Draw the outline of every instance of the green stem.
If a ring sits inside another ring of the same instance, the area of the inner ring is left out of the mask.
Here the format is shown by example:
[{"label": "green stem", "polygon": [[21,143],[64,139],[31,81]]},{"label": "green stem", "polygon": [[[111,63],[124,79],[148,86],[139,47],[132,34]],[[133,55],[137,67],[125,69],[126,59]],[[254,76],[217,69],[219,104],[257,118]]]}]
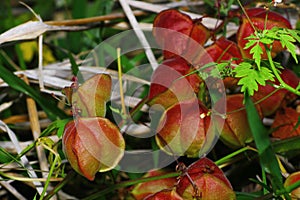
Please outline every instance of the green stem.
[{"label": "green stem", "polygon": [[298,91],[294,88],[284,82],[280,76],[273,62],[270,49],[266,47],[266,52],[268,59],[269,62],[272,70],[275,76],[278,80],[281,85],[281,87],[299,96],[300,95],[300,91]]},{"label": "green stem", "polygon": [[130,112],[131,117],[134,118],[135,114],[139,111],[140,111],[141,108],[146,104],[149,99],[148,100],[148,96],[144,97]]},{"label": "green stem", "polygon": [[[267,179],[265,170],[263,168],[261,169],[262,171],[262,181],[266,186],[267,184]],[[263,187],[263,194],[265,195],[269,193],[270,192],[266,189],[268,188]]]},{"label": "green stem", "polygon": [[115,190],[137,184],[150,181],[159,180],[167,178],[178,177],[180,174],[180,172],[175,172],[166,174],[163,175],[150,177],[138,179],[127,181],[118,184],[112,185],[112,186],[108,188],[93,194],[85,198],[82,199],[84,200],[88,200],[97,199]]},{"label": "green stem", "polygon": [[[258,105],[258,104],[272,96],[274,94],[282,88],[276,88],[275,90],[271,92],[267,95],[255,102],[254,101],[254,105]],[[235,110],[230,111],[226,113],[227,115],[230,114],[238,112],[246,109],[244,105],[243,107],[240,108]]]},{"label": "green stem", "polygon": [[224,157],[216,161],[215,164],[219,166],[227,162],[228,162],[228,160],[235,156],[244,152],[250,150],[257,152],[257,150],[249,146],[245,146],[247,147],[244,147]]},{"label": "green stem", "polygon": [[58,185],[56,185],[54,189],[47,194],[44,198],[46,200],[48,200],[58,192],[71,180],[75,177],[76,173],[76,172],[72,170],[64,179],[65,180],[61,181]]},{"label": "green stem", "polygon": [[59,156],[56,155],[54,160],[51,166],[47,179],[45,183],[45,185],[43,189],[42,194],[40,196],[40,200],[43,200],[45,194],[49,185],[51,177],[54,171],[55,167],[56,164],[59,157]]},{"label": "green stem", "polygon": [[241,3],[240,0],[237,0],[237,1],[243,12],[250,24],[254,31],[257,32],[257,30],[253,23],[252,22],[245,9]]},{"label": "green stem", "polygon": [[283,191],[279,191],[279,194],[290,193],[294,190],[300,187],[300,181],[296,181],[298,182],[292,184],[292,185],[285,187],[285,190]]}]

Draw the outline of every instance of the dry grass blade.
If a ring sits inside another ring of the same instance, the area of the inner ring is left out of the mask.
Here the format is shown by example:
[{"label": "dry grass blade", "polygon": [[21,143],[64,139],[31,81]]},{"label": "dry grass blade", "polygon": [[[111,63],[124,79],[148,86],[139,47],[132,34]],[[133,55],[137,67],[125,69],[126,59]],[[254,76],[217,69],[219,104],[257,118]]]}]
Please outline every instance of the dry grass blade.
[{"label": "dry grass blade", "polygon": [[[82,25],[86,25],[94,23],[100,23],[98,22],[108,21],[112,20],[119,19],[126,17],[127,16],[123,13],[115,13],[111,14],[100,16],[86,18],[78,19],[67,20],[57,21],[45,21],[45,24],[57,26],[67,26]],[[139,11],[133,11],[133,14],[136,16],[140,16],[145,15],[145,12]]]},{"label": "dry grass blade", "polygon": [[50,31],[75,31],[87,29],[87,27],[79,26],[54,26],[48,25],[43,22],[39,21],[30,21],[12,28],[5,32],[0,35],[0,44],[2,44],[6,42],[35,39],[44,33]]},{"label": "dry grass blade", "polygon": [[[2,185],[2,187],[3,187],[8,191],[15,197],[20,200],[22,200],[27,199],[22,195],[12,186],[6,181],[0,181],[0,185]],[[3,178],[1,177],[0,177],[1,180]]]},{"label": "dry grass blade", "polygon": [[130,23],[142,45],[145,51],[145,53],[153,69],[156,69],[158,66],[158,64],[155,57],[147,40],[143,32],[139,26],[139,24],[132,11],[126,0],[119,0],[120,3]]},{"label": "dry grass blade", "polygon": [[[3,148],[8,152],[13,154],[17,153],[15,148],[14,147],[13,143],[10,141],[0,141],[0,146]],[[32,140],[27,140],[29,141],[19,142],[21,148],[23,149],[27,147],[35,141]],[[49,136],[49,137],[52,141],[57,142],[59,141],[59,138],[56,136]]]},{"label": "dry grass blade", "polygon": [[[12,142],[18,154],[22,152],[22,149],[16,135],[15,134],[1,119],[0,121],[0,129],[1,129],[9,134],[8,135]],[[21,157],[21,161],[24,167],[25,166],[28,170],[27,172],[30,178],[37,178],[37,175],[30,164],[29,165],[29,161],[25,155]],[[41,182],[35,181],[33,183],[36,187],[37,192],[40,194],[41,194],[43,190],[43,186],[42,186]]]},{"label": "dry grass blade", "polygon": [[[38,114],[36,104],[34,100],[32,98],[28,97],[27,96],[26,100],[28,111],[29,118],[33,137],[36,141],[39,137],[41,133],[41,129],[40,127]],[[48,173],[44,173],[48,171],[49,171],[48,164],[45,152],[41,146],[37,146],[36,149],[40,167],[40,169],[43,171],[42,174],[45,179],[48,175]],[[26,76],[24,76],[24,79],[27,84],[29,84],[29,82]]]}]

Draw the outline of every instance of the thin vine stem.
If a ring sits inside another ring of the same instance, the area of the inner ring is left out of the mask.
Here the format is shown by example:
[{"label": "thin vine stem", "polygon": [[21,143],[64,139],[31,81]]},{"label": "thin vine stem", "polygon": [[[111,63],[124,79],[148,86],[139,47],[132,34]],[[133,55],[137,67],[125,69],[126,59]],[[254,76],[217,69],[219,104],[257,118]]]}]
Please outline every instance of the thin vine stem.
[{"label": "thin vine stem", "polygon": [[243,12],[250,24],[254,31],[257,32],[257,30],[253,23],[252,22],[246,11],[244,7],[241,3],[240,0],[237,0],[237,1]]},{"label": "thin vine stem", "polygon": [[268,48],[266,48],[266,52],[268,59],[269,62],[272,70],[275,76],[281,85],[279,86],[299,96],[300,95],[300,91],[298,91],[294,88],[284,82],[278,72],[276,68],[272,59],[271,52],[272,51]]},{"label": "thin vine stem", "polygon": [[165,174],[163,175],[150,177],[137,179],[133,180],[126,181],[118,184],[113,185],[103,190],[93,194],[87,197],[82,199],[83,200],[88,200],[97,199],[113,191],[118,189],[123,188],[141,183],[150,181],[159,180],[163,179],[176,177],[180,176],[181,173],[179,172],[174,172],[172,173]]},{"label": "thin vine stem", "polygon": [[275,193],[278,195],[282,195],[288,193],[290,193],[294,190],[300,187],[300,181],[298,181],[289,186],[285,187],[285,190],[280,190]]},{"label": "thin vine stem", "polygon": [[215,164],[219,166],[225,163],[231,158],[244,152],[249,150],[253,151],[258,152],[257,149],[254,148],[249,146],[245,146],[247,147],[244,147],[224,157],[216,161]]},{"label": "thin vine stem", "polygon": [[58,162],[59,156],[56,155],[54,160],[49,171],[49,173],[46,181],[42,192],[40,196],[40,200],[43,200],[45,195],[51,179],[51,177],[54,171],[56,163]]}]

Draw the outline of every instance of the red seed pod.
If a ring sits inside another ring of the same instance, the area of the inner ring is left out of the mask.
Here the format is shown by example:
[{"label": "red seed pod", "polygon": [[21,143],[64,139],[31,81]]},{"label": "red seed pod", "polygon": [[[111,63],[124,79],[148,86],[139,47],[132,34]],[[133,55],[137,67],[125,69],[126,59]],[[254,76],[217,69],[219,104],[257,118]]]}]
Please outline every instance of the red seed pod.
[{"label": "red seed pod", "polygon": [[[173,188],[176,182],[177,182],[176,177],[172,177],[174,178],[168,178],[140,183],[135,186],[131,192],[131,193],[136,200],[141,200],[147,198],[145,197],[149,197],[151,199],[149,196],[154,194],[165,189],[169,189]],[[143,176],[144,178],[158,176],[163,175],[167,173],[167,171],[159,170],[156,170],[148,172]]]},{"label": "red seed pod", "polygon": [[241,62],[242,58],[240,51],[236,43],[226,39],[225,37],[221,37],[217,40],[211,45],[205,48],[205,53],[203,54],[199,54],[199,57],[197,63],[201,64],[199,65],[201,66],[209,63],[212,61],[219,63],[222,61],[228,61],[232,59],[235,59],[231,61],[235,64],[239,64]]},{"label": "red seed pod", "polygon": [[202,80],[197,74],[193,74],[183,77],[184,75],[188,74],[194,70],[188,65],[188,64],[185,60],[177,56],[176,58],[165,60],[156,70],[152,76],[151,84],[149,93],[148,98],[148,104],[150,105],[159,104],[165,108],[165,109],[176,103],[180,101],[188,100],[196,97],[195,93],[199,92],[199,87]]},{"label": "red seed pod", "polygon": [[[263,8],[253,8],[245,10],[251,21],[250,23],[248,19],[245,15],[242,16],[242,20],[241,24],[237,33],[237,39],[238,45],[241,51],[244,58],[252,58],[252,54],[250,54],[250,49],[244,49],[245,46],[248,41],[246,38],[255,32],[251,24],[252,23],[256,29],[260,31],[264,30],[264,28],[269,29],[276,27],[283,28],[287,28],[291,29],[292,27],[288,20],[279,14],[275,12],[267,10]],[[272,57],[275,57],[277,53],[278,53],[284,50],[279,41],[275,41],[272,46]],[[266,56],[265,48],[263,44],[260,45],[263,50],[262,59],[267,59],[267,54]],[[266,14],[267,16],[267,21],[265,21],[266,19]]]},{"label": "red seed pod", "polygon": [[180,102],[172,106],[165,111],[160,120],[158,125],[157,130],[156,140],[159,147],[164,151],[172,155],[186,155],[189,157],[197,157],[202,147],[204,146],[208,129],[210,122],[210,117],[207,108],[200,103],[196,100],[189,100]]},{"label": "red seed pod", "polygon": [[78,83],[76,82],[70,87],[63,88],[63,91],[67,97],[70,103],[72,104],[73,108],[76,112],[74,113],[75,115],[80,114],[81,117],[104,117],[106,112],[106,103],[109,99],[111,94],[111,77],[107,74],[97,74],[84,82],[83,84],[78,87]]},{"label": "red seed pod", "polygon": [[105,118],[77,118],[77,119],[68,123],[65,128],[62,141],[63,145],[63,150],[73,169],[90,180],[93,180],[95,178],[95,174],[99,171],[107,171],[113,169],[118,163],[123,156],[125,147],[125,143],[123,138],[117,127],[111,122]]},{"label": "red seed pod", "polygon": [[184,199],[180,196],[178,194],[175,190],[165,190],[158,192],[154,194],[148,196],[143,200],[182,200]]},{"label": "red seed pod", "polygon": [[[246,111],[244,107],[243,101],[244,97],[242,94],[236,94],[232,95],[228,95],[226,100],[227,104],[227,112],[224,126],[221,135],[221,139],[224,143],[230,147],[235,148],[245,146],[245,144],[252,141],[253,140],[251,131],[249,125]],[[261,116],[261,111],[259,106],[256,106],[257,110]],[[218,108],[218,102],[215,107]]]},{"label": "red seed pod", "polygon": [[201,24],[202,23],[198,20],[193,21],[189,16],[180,12],[176,10],[171,9],[169,10],[165,10],[159,13],[156,17],[153,23],[153,34],[157,42],[162,48],[164,51],[164,58],[167,59],[185,54],[190,58],[190,54],[184,52],[192,52],[195,46],[190,44],[191,40],[196,41],[192,43],[196,43],[202,46],[207,40],[210,34],[207,28]]},{"label": "red seed pod", "polygon": [[221,170],[210,160],[206,158],[202,158],[190,165],[187,169],[184,175],[181,177],[177,186],[177,191],[179,195],[183,197],[183,199],[188,199],[199,198],[207,200],[213,200],[226,199],[230,200],[237,199],[230,183]]},{"label": "red seed pod", "polygon": [[[279,90],[273,94],[272,93],[277,89],[270,84],[266,84],[265,86],[259,85],[258,87],[258,91],[254,93],[252,97],[254,101],[255,102],[259,101],[260,103],[259,104],[261,108],[263,116],[269,116],[275,113],[280,107],[285,105],[286,101],[287,103],[293,101],[296,97],[297,96],[293,94],[284,89]],[[285,70],[282,70],[280,75],[284,82],[285,82],[292,87],[294,88],[298,87],[299,79],[296,74],[292,71],[288,69],[283,69]],[[275,79],[275,82],[270,82],[276,85],[279,85],[279,81]],[[269,95],[272,94],[271,96]]]},{"label": "red seed pod", "polygon": [[272,136],[276,138],[284,139],[297,136],[300,136],[300,128],[299,126],[297,127],[298,120],[300,116],[300,113],[297,113],[296,110],[291,108],[286,107],[277,111],[274,120],[274,122],[271,127],[274,131],[273,133],[272,131]]},{"label": "red seed pod", "polygon": [[182,55],[187,46],[188,37],[190,34],[193,27],[193,22],[191,18],[187,15],[180,12],[176,10],[171,9],[169,10],[165,10],[159,13],[154,20],[153,25],[153,34],[157,42],[164,50],[168,49],[169,51],[164,51],[164,58],[167,59],[173,57],[177,55]]},{"label": "red seed pod", "polygon": [[[239,64],[242,60],[242,56],[238,47],[237,44],[231,41],[226,39],[225,37],[222,37],[217,40],[211,45],[205,48],[205,51],[203,51],[194,59],[195,65],[199,66],[200,68],[207,64],[212,63],[210,62],[220,63],[226,61],[231,61],[232,64]],[[232,88],[236,86],[237,86],[238,79],[231,77],[225,77],[224,82],[225,87],[228,88]],[[231,64],[228,68],[234,68]]]},{"label": "red seed pod", "polygon": [[[295,183],[300,181],[300,172],[298,171],[299,172],[295,172],[289,175],[287,179],[285,180],[284,185],[286,187],[287,187]],[[292,200],[296,200],[300,199],[300,187],[297,188],[290,193],[290,195],[292,199]]]}]

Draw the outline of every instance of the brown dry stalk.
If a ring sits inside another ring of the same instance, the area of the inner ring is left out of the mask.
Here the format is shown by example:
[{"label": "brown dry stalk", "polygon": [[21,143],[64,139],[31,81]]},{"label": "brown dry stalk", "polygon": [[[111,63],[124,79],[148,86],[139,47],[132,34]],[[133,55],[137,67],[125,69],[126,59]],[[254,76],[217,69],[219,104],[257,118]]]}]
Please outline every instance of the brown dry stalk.
[{"label": "brown dry stalk", "polygon": [[[41,130],[39,122],[39,116],[37,110],[36,104],[34,100],[30,97],[27,97],[26,100],[28,110],[28,114],[32,131],[33,136],[34,140],[37,140],[39,137],[41,133]],[[44,172],[45,172],[49,171],[47,159],[42,147],[41,146],[37,146],[36,148],[39,161],[40,169]],[[25,82],[29,85],[29,82],[27,77],[25,75],[23,78]],[[42,173],[44,178],[45,178],[49,175],[46,173]]]},{"label": "brown dry stalk", "polygon": [[[124,13],[112,13],[114,14],[110,14],[101,16],[87,18],[77,19],[68,20],[56,21],[47,21],[43,23],[45,23],[49,25],[64,26],[70,26],[88,24],[100,22],[112,20],[124,18],[126,17]],[[145,12],[141,11],[134,11],[134,15],[137,16],[141,16],[146,14]]]},{"label": "brown dry stalk", "polygon": [[[17,115],[11,116],[2,120],[4,123],[9,124],[20,123],[29,121],[29,116],[25,114],[23,115]],[[47,118],[47,117],[46,113],[42,111],[38,111],[38,117],[39,119],[43,119]]]}]

